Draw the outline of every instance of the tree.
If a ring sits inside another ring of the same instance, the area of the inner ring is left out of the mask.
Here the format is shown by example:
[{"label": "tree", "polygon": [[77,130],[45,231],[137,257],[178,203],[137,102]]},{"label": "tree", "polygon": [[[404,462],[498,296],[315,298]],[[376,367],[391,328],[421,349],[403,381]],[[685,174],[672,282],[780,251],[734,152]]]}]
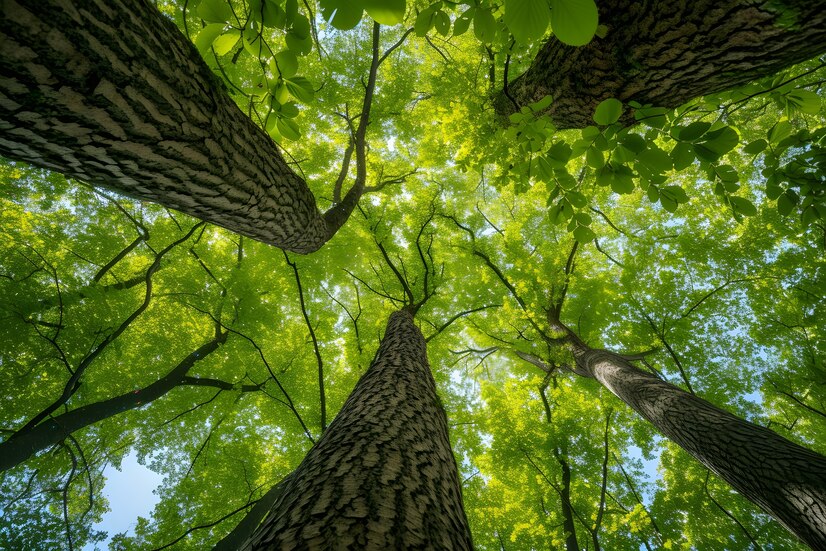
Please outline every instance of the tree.
[{"label": "tree", "polygon": [[[822,61],[815,60],[738,88],[672,108],[609,99],[582,109],[590,125],[579,132],[561,133],[543,111],[555,103],[535,96],[503,129],[488,100],[495,74],[516,73],[529,62],[550,24],[557,39],[584,44],[598,29],[586,2],[565,21],[565,2],[552,1],[550,15],[527,0],[457,6],[321,2],[202,2],[149,6],[120,3],[101,11],[66,5],[64,11],[5,3],[2,33],[12,55],[3,59],[3,152],[135,195],[133,181],[221,182],[231,196],[248,187],[250,167],[272,167],[268,181],[300,196],[300,206],[264,223],[209,193],[191,193],[187,212],[274,245],[314,255],[296,258],[161,208],[103,194],[16,161],[3,162],[0,366],[8,382],[0,408],[6,450],[34,431],[62,430],[41,441],[47,448],[3,474],[1,544],[9,548],[76,547],[103,539],[92,526],[107,507],[101,494],[106,464],[118,464],[131,449],[166,478],[153,516],[112,540],[115,548],[238,546],[272,508],[257,537],[301,508],[299,486],[325,492],[331,482],[311,473],[356,436],[346,421],[375,401],[359,398],[390,374],[381,359],[399,348],[381,344],[381,322],[423,292],[429,298],[415,314],[426,338],[406,319],[402,324],[420,359],[426,342],[456,458],[450,460],[441,406],[430,410],[443,478],[450,481],[453,514],[460,486],[468,523],[456,519],[455,537],[483,548],[760,547],[799,548],[790,535],[596,384],[564,372],[566,336],[545,323],[564,298],[569,325],[591,346],[626,351],[653,375],[622,367],[652,385],[694,403],[713,404],[783,435],[796,454],[817,459],[823,450],[821,275],[818,247],[823,209]],[[82,135],[66,141],[55,129],[86,130],[111,149],[137,143],[158,154],[167,143],[199,143],[222,125],[221,154],[188,164],[169,154],[163,164],[113,156],[125,178],[112,177]],[[165,140],[116,131],[162,113]],[[217,115],[199,120],[198,109],[173,110],[161,90],[173,90]],[[640,461],[660,458],[661,479],[647,477]],[[79,63],[65,61],[62,37],[70,37]],[[781,33],[808,45],[817,41],[800,29]],[[170,207],[168,189],[144,186]],[[170,50],[146,47],[148,35],[170,45]],[[65,423],[98,408],[94,422]],[[147,52],[112,68],[127,50]],[[271,141],[300,161],[289,166]],[[80,164],[59,165],[68,156],[86,155]],[[59,107],[72,97],[80,115]],[[249,144],[257,161],[236,154]],[[210,354],[179,358],[206,345]],[[773,510],[790,525],[800,518]],[[400,427],[418,435],[420,423]],[[383,26],[404,21],[413,28]]]},{"label": "tree", "polygon": [[601,101],[611,98],[646,105],[675,108],[698,96],[707,95],[737,87],[823,53],[826,48],[825,18],[822,4],[802,1],[786,3],[782,8],[771,2],[746,3],[738,0],[712,3],[671,1],[645,7],[634,2],[611,0],[599,4],[600,20],[606,26],[602,35],[583,48],[569,46],[558,41],[548,41],[542,48],[527,71],[506,85],[498,103],[502,111],[509,113],[546,96],[554,97],[549,113],[558,128],[582,128],[592,123],[591,115]]}]

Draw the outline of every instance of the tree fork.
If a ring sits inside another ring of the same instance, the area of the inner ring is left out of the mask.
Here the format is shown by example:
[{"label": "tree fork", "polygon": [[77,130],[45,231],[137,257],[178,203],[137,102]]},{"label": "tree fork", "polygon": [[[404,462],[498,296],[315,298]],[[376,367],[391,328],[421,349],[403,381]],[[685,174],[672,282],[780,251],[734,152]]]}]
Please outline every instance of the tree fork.
[{"label": "tree fork", "polygon": [[305,183],[287,164],[268,135],[240,110],[200,56],[193,44],[149,0],[45,0],[34,2],[1,1],[0,48],[0,154],[77,178],[143,200],[156,202],[255,239],[298,253],[313,252],[331,238],[355,206],[354,200],[330,210],[327,217],[318,211],[314,196]]},{"label": "tree fork", "polygon": [[462,501],[458,472],[448,436],[447,420],[439,399],[427,359],[424,338],[407,309],[391,314],[378,354],[334,420],[292,475],[264,522],[241,549],[248,550],[275,549],[358,549],[375,550],[398,549],[471,550],[472,544]]},{"label": "tree fork", "polygon": [[826,457],[796,444],[768,429],[746,421],[702,399],[633,366],[619,355],[603,350],[589,348],[576,339],[572,339],[572,349],[577,360],[576,373],[595,379],[656,427],[662,433],[730,484],[742,495],[758,505],[815,550],[826,550]]},{"label": "tree fork", "polygon": [[[610,98],[674,108],[696,97],[729,89],[768,75],[826,52],[826,4],[821,0],[670,0],[654,2],[640,2],[633,0],[599,0],[600,22],[608,28],[605,38],[596,37],[584,47],[566,46],[553,37],[543,46],[528,70],[508,84],[508,93],[521,107],[550,94],[554,101],[547,111],[558,128],[580,128],[593,124],[592,115],[600,101]],[[505,116],[519,108],[502,92],[496,99],[497,110]]]}]

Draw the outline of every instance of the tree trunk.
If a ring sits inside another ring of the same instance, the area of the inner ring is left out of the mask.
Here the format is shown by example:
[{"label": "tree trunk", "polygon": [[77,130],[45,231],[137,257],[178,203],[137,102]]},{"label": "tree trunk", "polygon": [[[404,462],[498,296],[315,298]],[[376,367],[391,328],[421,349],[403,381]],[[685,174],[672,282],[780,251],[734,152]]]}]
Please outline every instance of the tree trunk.
[{"label": "tree trunk", "polygon": [[571,471],[570,466],[567,460],[567,449],[564,456],[555,449],[555,456],[561,467],[562,471],[562,481],[560,495],[563,518],[563,529],[565,533],[565,538],[566,551],[579,551],[573,512],[573,507],[571,501],[571,494],[570,490],[571,484]]},{"label": "tree trunk", "polygon": [[448,437],[446,417],[440,403],[427,360],[425,340],[407,310],[390,315],[385,335],[375,359],[327,430],[295,471],[267,518],[242,549],[324,549],[352,549],[375,550],[400,549],[467,550],[473,548],[463,506],[457,468]]},{"label": "tree trunk", "polygon": [[826,551],[826,457],[793,443],[770,430],[748,422],[633,366],[621,357],[608,351],[591,349],[574,342],[573,348],[577,361],[577,373],[597,380],[656,427],[661,432],[730,484],[745,497],[761,507],[814,549]]},{"label": "tree trunk", "polygon": [[59,415],[51,417],[25,430],[18,431],[0,445],[0,472],[10,469],[23,462],[36,453],[60,442],[76,431],[126,411],[134,409],[161,397],[180,384],[194,364],[219,348],[226,340],[228,333],[224,332],[218,334],[189,355],[165,376],[144,388],[129,392],[116,397],[86,405]]},{"label": "tree trunk", "polygon": [[673,0],[650,2],[631,0],[597,0],[601,24],[608,27],[606,38],[596,38],[584,47],[568,47],[552,37],[543,47],[527,72],[516,78],[496,100],[500,113],[509,114],[517,109],[507,94],[521,106],[550,94],[554,100],[548,111],[558,128],[579,128],[593,124],[592,115],[599,102],[610,97],[663,107],[676,107],[693,98],[725,90],[774,73],[783,68],[809,59],[826,51],[826,2],[821,0]]},{"label": "tree trunk", "polygon": [[143,200],[153,201],[278,247],[304,253],[316,250],[334,235],[356,204],[351,200],[321,215],[306,183],[288,166],[269,136],[238,108],[187,38],[149,0],[42,0],[20,3],[13,0],[1,0],[0,44],[0,154],[52,170]]}]

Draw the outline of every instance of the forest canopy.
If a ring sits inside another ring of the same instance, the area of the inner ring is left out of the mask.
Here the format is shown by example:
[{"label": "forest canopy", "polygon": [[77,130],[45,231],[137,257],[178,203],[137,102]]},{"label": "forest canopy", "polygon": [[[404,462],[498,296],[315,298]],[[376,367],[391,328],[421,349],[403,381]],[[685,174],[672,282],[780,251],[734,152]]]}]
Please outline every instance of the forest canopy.
[{"label": "forest canopy", "polygon": [[[10,549],[207,549],[250,522],[240,541],[299,484],[302,460],[339,434],[371,394],[364,389],[392,347],[393,324],[402,325],[418,365],[436,381],[423,438],[436,438],[443,408],[467,525],[475,549],[801,549],[826,543],[826,531],[811,536],[765,504],[650,419],[597,372],[601,351],[675,395],[713,405],[798,451],[816,476],[826,460],[826,255],[826,6],[821,2],[665,2],[649,10],[621,0],[358,0],[200,0],[4,3],[0,37],[0,367],[0,548]],[[103,493],[108,474],[132,455],[162,478],[158,504],[127,533],[106,534],[99,525],[110,506]],[[826,500],[825,476],[810,485]],[[438,476],[457,478],[449,459]],[[394,405],[379,403],[391,423]]]}]

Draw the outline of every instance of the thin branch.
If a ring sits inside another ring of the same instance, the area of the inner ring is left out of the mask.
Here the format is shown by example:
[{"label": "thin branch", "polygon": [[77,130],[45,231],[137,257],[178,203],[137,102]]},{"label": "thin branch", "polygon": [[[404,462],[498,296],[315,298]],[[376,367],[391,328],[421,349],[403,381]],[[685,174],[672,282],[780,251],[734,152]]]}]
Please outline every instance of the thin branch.
[{"label": "thin branch", "polygon": [[708,487],[708,482],[711,471],[707,469],[706,472],[706,476],[704,482],[704,489],[706,494],[713,503],[729,518],[738,525],[738,526],[750,541],[756,551],[762,551],[762,548],[744,525],[729,511],[712,496]]},{"label": "thin branch", "polygon": [[428,342],[439,334],[457,320],[469,314],[491,308],[502,307],[502,304],[491,304],[463,311],[453,316],[443,324],[436,328],[435,332],[429,336],[425,338],[425,342]]}]

